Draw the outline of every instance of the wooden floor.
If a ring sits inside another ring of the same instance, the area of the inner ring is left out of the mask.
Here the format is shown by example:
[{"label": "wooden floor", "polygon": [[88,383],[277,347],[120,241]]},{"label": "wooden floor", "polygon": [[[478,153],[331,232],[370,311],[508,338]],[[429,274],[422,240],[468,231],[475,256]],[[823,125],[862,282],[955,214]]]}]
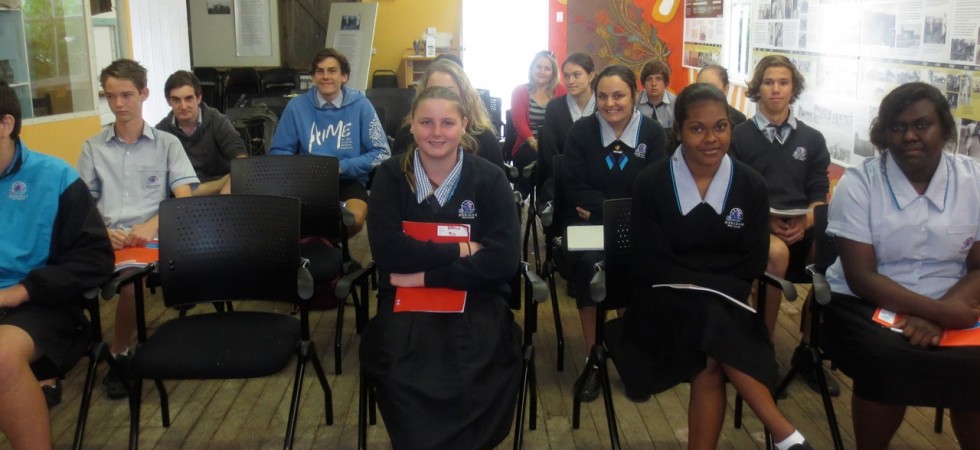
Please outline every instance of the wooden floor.
[{"label": "wooden floor", "polygon": [[[292,366],[276,376],[262,379],[218,381],[172,381],[166,383],[170,398],[172,427],[162,428],[157,393],[150,382],[144,385],[140,443],[142,449],[205,448],[282,448],[294,370]],[[597,449],[610,447],[602,399],[584,405],[581,429],[572,430],[572,386],[585,361],[579,319],[572,300],[559,287],[561,314],[567,340],[565,371],[556,371],[556,341],[550,305],[540,307],[539,330],[535,337],[537,372],[540,391],[537,430],[525,432],[525,449]],[[325,426],[322,396],[312,369],[307,370],[294,448],[357,448],[358,336],[353,334],[353,314],[346,314],[343,373],[336,376],[333,361],[335,310],[312,314],[313,337],[333,390],[334,426]],[[623,448],[637,449],[667,449],[686,447],[688,385],[681,385],[638,405],[626,399],[614,368],[610,364],[616,410]],[[96,385],[84,443],[86,448],[126,448],[129,422],[127,401],[108,401],[100,383]],[[781,409],[818,450],[832,447],[819,396],[811,392],[801,381],[791,385],[789,398],[778,403]],[[891,447],[897,449],[957,449],[947,415],[945,433],[935,434],[932,430],[933,409],[910,409]],[[83,363],[66,377],[64,402],[50,411],[55,448],[70,448],[84,380]],[[743,429],[732,428],[733,389],[729,389],[729,411],[718,448],[733,449],[763,448],[761,424],[747,407]],[[777,359],[785,368],[798,340],[799,304],[783,301],[776,339]],[[847,449],[854,447],[850,410],[850,380],[835,370],[832,375],[841,383],[843,394],[834,401]],[[369,449],[391,448],[384,426],[381,421],[369,430]],[[158,296],[150,296],[148,319],[157,324],[176,314],[161,307]],[[103,319],[110,337],[116,300],[104,303]],[[363,259],[368,259],[363,235],[355,245]],[[510,437],[499,448],[513,447]],[[802,299],[808,286],[799,286]],[[9,447],[5,440],[0,440],[0,447]]]}]

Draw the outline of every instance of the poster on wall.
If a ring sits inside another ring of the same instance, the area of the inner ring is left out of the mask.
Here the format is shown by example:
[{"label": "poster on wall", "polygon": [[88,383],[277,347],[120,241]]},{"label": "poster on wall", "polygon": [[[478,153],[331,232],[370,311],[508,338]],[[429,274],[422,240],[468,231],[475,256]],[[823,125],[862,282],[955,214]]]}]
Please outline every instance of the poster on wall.
[{"label": "poster on wall", "polygon": [[952,0],[944,2],[925,0],[901,0],[897,3],[877,0],[756,0],[753,23],[753,65],[767,54],[781,54],[790,58],[802,72],[807,83],[805,92],[794,105],[794,115],[824,133],[833,162],[845,166],[855,164],[876,153],[868,138],[868,131],[883,97],[900,84],[916,81],[930,83],[945,94],[958,126],[956,141],[946,150],[966,154],[980,161],[980,25],[980,0]]},{"label": "poster on wall", "polygon": [[271,14],[270,0],[235,0],[234,5],[236,48],[236,56],[272,56],[272,51]]},{"label": "poster on wall", "polygon": [[354,89],[363,90],[367,88],[370,62],[379,3],[332,3],[330,11],[325,46],[335,48],[347,57],[351,70],[348,80],[347,85]]},{"label": "poster on wall", "polygon": [[[668,43],[683,43],[683,21],[674,19],[680,12],[679,2],[672,2],[652,0],[599,0],[586,2],[568,2],[567,52],[583,52],[592,56],[597,68],[613,64],[623,64],[632,69],[638,75],[643,65],[652,60],[663,60],[677,73],[682,65],[680,48],[671,48]],[[671,77],[670,89],[677,93],[687,83],[684,76]]]},{"label": "poster on wall", "polygon": [[684,67],[693,68],[698,68],[711,64],[721,64],[721,50],[725,37],[724,32],[725,20],[723,12],[723,0],[685,0],[685,10],[683,54],[682,63]]}]

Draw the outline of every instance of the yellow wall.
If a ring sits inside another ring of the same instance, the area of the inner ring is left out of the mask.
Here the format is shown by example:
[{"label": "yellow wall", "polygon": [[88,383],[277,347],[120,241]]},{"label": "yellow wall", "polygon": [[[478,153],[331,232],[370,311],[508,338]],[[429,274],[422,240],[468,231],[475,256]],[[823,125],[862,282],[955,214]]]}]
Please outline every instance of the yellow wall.
[{"label": "yellow wall", "polygon": [[380,69],[397,70],[403,54],[406,49],[412,48],[412,41],[421,38],[427,27],[435,27],[439,32],[447,31],[453,33],[453,46],[458,47],[460,42],[461,0],[364,0],[378,3],[378,15],[374,43],[377,53],[372,57],[370,72]]},{"label": "yellow wall", "polygon": [[76,165],[85,140],[100,131],[100,117],[96,115],[85,117],[31,125],[23,124],[20,136],[27,147],[33,150],[62,158],[72,166]]}]

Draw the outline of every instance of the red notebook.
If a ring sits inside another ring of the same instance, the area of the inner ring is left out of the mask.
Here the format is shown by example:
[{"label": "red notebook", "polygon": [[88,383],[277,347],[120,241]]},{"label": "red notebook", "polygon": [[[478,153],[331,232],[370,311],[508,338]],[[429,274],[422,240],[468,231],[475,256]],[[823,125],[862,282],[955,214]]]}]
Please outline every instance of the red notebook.
[{"label": "red notebook", "polygon": [[[445,288],[415,287],[411,288],[397,287],[393,312],[425,312],[448,313],[461,313],[465,310],[466,291],[456,290]],[[408,236],[420,241],[429,241],[439,243],[468,242],[470,237],[470,227],[466,224],[431,223],[403,221],[403,232]]]},{"label": "red notebook", "polygon": [[119,250],[115,250],[115,270],[118,271],[122,269],[133,267],[137,268],[144,267],[159,260],[159,249],[158,240],[154,239],[143,246],[137,247],[126,247]]},{"label": "red notebook", "polygon": [[[972,327],[961,329],[948,329],[944,331],[940,339],[939,346],[945,347],[962,346],[980,346],[980,321]],[[872,318],[873,321],[883,326],[888,327],[894,331],[901,332],[901,330],[893,327],[893,325],[902,319],[902,315],[879,307],[875,312]]]}]

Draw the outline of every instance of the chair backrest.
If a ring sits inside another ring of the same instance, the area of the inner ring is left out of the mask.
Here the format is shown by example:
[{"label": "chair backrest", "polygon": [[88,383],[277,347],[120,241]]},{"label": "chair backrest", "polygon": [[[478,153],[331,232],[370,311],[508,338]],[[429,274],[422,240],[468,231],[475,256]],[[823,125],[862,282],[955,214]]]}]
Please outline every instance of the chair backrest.
[{"label": "chair backrest", "polygon": [[503,129],[502,99],[499,97],[490,97],[488,91],[485,95],[481,95],[481,99],[483,102],[491,121],[494,126],[494,131],[497,136],[501,138],[504,134]]},{"label": "chair backrest", "polygon": [[397,75],[393,70],[387,69],[377,69],[372,74],[371,88],[398,88]]},{"label": "chair backrest", "polygon": [[249,99],[259,96],[261,91],[261,79],[259,74],[256,69],[248,67],[246,68],[236,68],[232,69],[228,72],[224,90],[225,108],[228,108],[247,105]]},{"label": "chair backrest", "polygon": [[224,104],[222,94],[224,85],[221,73],[216,68],[210,67],[194,67],[193,72],[201,82],[202,92],[202,99],[208,106],[219,109],[224,113]]},{"label": "chair backrest", "polygon": [[512,161],[512,151],[517,139],[517,131],[513,124],[512,115],[511,110],[507,110],[504,115],[506,120],[504,126],[504,143],[502,147],[503,157],[504,161]]},{"label": "chair backrest", "polygon": [[261,75],[261,93],[265,96],[275,96],[288,94],[297,89],[299,85],[299,75],[296,69],[282,67],[284,68],[275,68],[264,71]]},{"label": "chair backrest", "polygon": [[278,122],[278,116],[266,105],[235,107],[226,109],[226,115],[233,125],[239,132],[247,146],[250,155],[262,155],[268,153]]},{"label": "chair backrest", "polygon": [[342,242],[341,213],[339,203],[339,161],[334,157],[314,155],[300,155],[280,156],[270,155],[265,156],[235,159],[231,161],[231,185],[233,194],[256,194],[292,197],[300,199],[302,203],[301,228],[302,236],[322,236],[336,243]]},{"label": "chair backrest", "polygon": [[410,88],[374,88],[365,90],[365,95],[372,104],[377,108],[384,108],[386,117],[382,124],[386,134],[393,138],[400,127],[405,117],[409,115],[411,111],[411,106],[415,96],[415,90]]},{"label": "chair backrest", "polygon": [[632,283],[631,274],[632,259],[631,252],[631,198],[607,200],[603,203],[604,260],[606,275],[606,298],[603,303],[606,310],[625,307],[630,300]]},{"label": "chair backrest", "polygon": [[294,302],[298,300],[297,281],[299,265],[299,241],[300,201],[295,198],[253,195],[231,195],[182,198],[165,200],[160,204],[159,219],[160,258],[158,266],[165,305],[169,307],[212,301],[253,299]]},{"label": "chair backrest", "polygon": [[550,228],[552,234],[557,233],[557,235],[561,235],[564,229],[564,210],[565,206],[564,193],[563,167],[564,155],[555,155],[552,159],[553,180],[554,180],[552,204],[552,222]]}]

